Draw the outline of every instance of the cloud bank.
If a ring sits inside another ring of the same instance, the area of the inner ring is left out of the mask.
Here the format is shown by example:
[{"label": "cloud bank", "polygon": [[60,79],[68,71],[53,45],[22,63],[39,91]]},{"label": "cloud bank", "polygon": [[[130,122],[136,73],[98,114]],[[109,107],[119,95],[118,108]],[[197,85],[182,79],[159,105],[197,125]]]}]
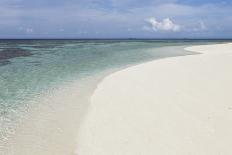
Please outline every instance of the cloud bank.
[{"label": "cloud bank", "polygon": [[167,18],[165,18],[161,21],[156,20],[156,18],[151,18],[146,21],[149,23],[149,24],[152,30],[157,31],[164,31],[173,32],[177,32],[181,30],[181,26],[177,24],[174,23],[171,19]]}]

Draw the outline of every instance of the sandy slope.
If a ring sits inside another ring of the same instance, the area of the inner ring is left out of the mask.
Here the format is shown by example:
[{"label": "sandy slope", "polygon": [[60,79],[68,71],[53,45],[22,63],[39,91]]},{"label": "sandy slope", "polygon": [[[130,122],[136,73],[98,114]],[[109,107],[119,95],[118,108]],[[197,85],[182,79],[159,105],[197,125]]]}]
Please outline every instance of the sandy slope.
[{"label": "sandy slope", "polygon": [[87,115],[81,126],[79,133],[78,142],[77,154],[82,155],[232,155],[232,53],[232,44],[219,44],[217,45],[210,45],[198,46],[187,48],[187,50],[203,53],[202,54],[187,56],[162,59],[128,68],[110,75],[103,80],[99,85],[91,99],[92,102]]}]

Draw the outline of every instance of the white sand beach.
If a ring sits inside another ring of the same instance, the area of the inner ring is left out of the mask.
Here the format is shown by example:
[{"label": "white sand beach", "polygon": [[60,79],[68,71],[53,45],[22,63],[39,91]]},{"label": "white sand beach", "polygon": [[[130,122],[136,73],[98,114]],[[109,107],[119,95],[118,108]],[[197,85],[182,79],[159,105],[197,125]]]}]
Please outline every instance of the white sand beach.
[{"label": "white sand beach", "polygon": [[232,151],[231,147],[232,143],[232,50],[232,44],[219,44],[215,45],[205,45],[186,48],[186,50],[197,52],[202,54],[168,58],[157,60],[132,67],[119,71],[108,76],[99,84],[91,99],[91,104],[85,118],[82,123],[79,131],[78,142],[76,153],[79,155],[231,155]]}]

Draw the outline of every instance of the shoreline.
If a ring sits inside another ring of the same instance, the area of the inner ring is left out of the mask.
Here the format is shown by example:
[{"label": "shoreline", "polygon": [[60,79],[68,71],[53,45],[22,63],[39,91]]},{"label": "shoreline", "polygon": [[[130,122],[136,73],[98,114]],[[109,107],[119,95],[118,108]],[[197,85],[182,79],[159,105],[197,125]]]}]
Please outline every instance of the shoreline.
[{"label": "shoreline", "polygon": [[[17,153],[18,155],[22,154],[23,155],[27,152],[31,151],[38,152],[33,154],[46,154],[50,155],[51,153],[60,154],[67,154],[67,152],[72,152],[75,148],[76,139],[75,137],[81,121],[88,111],[88,107],[90,98],[97,86],[104,78],[113,73],[133,66],[144,62],[137,62],[108,69],[93,74],[93,75],[67,83],[62,84],[55,89],[49,90],[37,96],[33,99],[29,101],[31,106],[26,106],[21,108],[22,114],[23,114],[20,118],[15,124],[14,128],[16,128],[11,135],[0,141],[1,146],[0,149],[0,153],[7,154]],[[192,54],[191,52],[184,52],[180,50],[183,46],[173,46],[177,50],[172,52],[168,52],[155,59],[160,59],[171,56],[178,55],[176,56]],[[172,46],[154,48],[155,52],[157,50],[161,51],[170,50]],[[148,51],[153,52],[153,48],[149,49]],[[50,149],[45,149],[47,145]],[[146,63],[153,60],[147,60]],[[70,130],[72,130],[72,134],[70,134]],[[63,143],[60,139],[64,139]],[[48,134],[52,133],[50,137]],[[23,112],[27,112],[24,115]]]},{"label": "shoreline", "polygon": [[[47,91],[46,93],[42,94],[31,101],[33,106],[26,107],[28,112],[24,116],[19,125],[17,125],[16,132],[12,134],[9,138],[2,142],[2,148],[0,148],[0,154],[15,154],[19,155],[32,154],[41,154],[46,155],[55,154],[59,155],[68,154],[72,155],[75,149],[76,145],[76,134],[80,124],[87,110],[89,102],[89,99],[96,87],[98,82],[101,81],[107,72],[103,72],[96,75],[77,80],[62,86],[58,87],[54,90]],[[25,111],[24,107],[22,111]]]},{"label": "shoreline", "polygon": [[[78,80],[71,83],[64,87],[63,86],[59,89],[54,91],[48,91],[48,95],[42,95],[42,97],[38,97],[37,101],[32,102],[42,102],[38,106],[27,109],[31,112],[26,118],[22,120],[23,124],[19,126],[19,127],[13,137],[6,143],[7,149],[2,151],[6,154],[11,154],[13,150],[13,152],[24,155],[26,152],[31,153],[30,150],[35,154],[42,154],[44,155],[53,153],[58,154],[73,154],[73,152],[76,148],[76,144],[77,138],[74,138],[78,132],[79,127],[86,115],[88,115],[88,107],[90,103],[89,99],[94,92],[97,87],[104,79],[110,75],[135,66],[154,61],[157,61],[168,58],[180,57],[188,55],[197,54],[194,52],[190,52],[186,51],[185,54],[180,51],[177,55],[173,54],[169,55],[165,54],[161,57],[156,59],[143,62],[139,62],[134,64],[130,64],[117,68],[112,68],[110,69],[89,77],[82,80]],[[163,50],[167,50],[174,49],[178,51],[184,46],[171,46],[167,47],[160,47],[156,49]],[[24,146],[28,146],[33,142],[32,148]],[[68,103],[64,108],[62,103]],[[74,101],[79,102],[76,106]],[[80,104],[84,102],[84,105]],[[88,86],[88,88],[84,87]],[[46,137],[50,137],[49,139]],[[50,135],[48,134],[53,133]]]},{"label": "shoreline", "polygon": [[[192,154],[216,154],[220,153],[228,154],[232,153],[228,147],[231,142],[231,132],[229,131],[232,127],[229,123],[231,114],[230,109],[230,103],[232,99],[229,94],[232,84],[232,74],[230,70],[231,62],[232,46],[231,42],[226,44],[204,45],[188,47],[184,50],[201,53],[196,55],[190,55],[183,57],[172,57],[148,62],[124,69],[111,74],[104,78],[95,91],[91,98],[91,104],[89,108],[88,113],[81,126],[78,139],[77,153],[82,155],[94,153],[104,155],[117,153],[122,154]],[[221,134],[226,132],[227,138]],[[223,105],[217,104],[223,101]]]}]

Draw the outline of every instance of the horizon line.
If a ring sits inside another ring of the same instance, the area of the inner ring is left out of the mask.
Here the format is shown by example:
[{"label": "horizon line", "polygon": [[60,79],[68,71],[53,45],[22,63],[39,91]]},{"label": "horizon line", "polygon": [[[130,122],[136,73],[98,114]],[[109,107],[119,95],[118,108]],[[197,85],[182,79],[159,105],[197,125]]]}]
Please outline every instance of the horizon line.
[{"label": "horizon line", "polygon": [[232,40],[232,38],[0,38],[0,40]]}]

